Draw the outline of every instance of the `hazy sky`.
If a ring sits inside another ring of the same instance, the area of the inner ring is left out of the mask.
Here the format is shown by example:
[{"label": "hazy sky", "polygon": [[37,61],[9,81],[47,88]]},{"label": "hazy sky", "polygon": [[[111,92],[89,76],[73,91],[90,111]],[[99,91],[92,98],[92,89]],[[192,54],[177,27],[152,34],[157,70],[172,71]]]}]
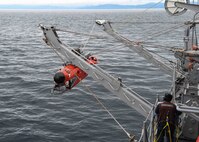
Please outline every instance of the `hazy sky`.
[{"label": "hazy sky", "polygon": [[104,4],[121,4],[125,5],[142,4],[152,2],[157,2],[161,0],[0,0],[0,5],[3,4],[24,4],[24,5],[26,4],[31,5],[44,4],[48,4],[53,5],[57,4],[74,5],[87,5]]}]

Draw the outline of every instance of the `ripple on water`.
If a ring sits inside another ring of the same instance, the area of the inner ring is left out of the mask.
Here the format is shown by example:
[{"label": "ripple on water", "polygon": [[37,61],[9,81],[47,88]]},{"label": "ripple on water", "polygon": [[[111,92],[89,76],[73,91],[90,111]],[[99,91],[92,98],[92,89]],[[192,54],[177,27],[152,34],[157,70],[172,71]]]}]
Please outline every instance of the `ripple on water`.
[{"label": "ripple on water", "polygon": [[[42,32],[37,27],[40,22],[46,25],[55,25],[59,28],[71,29],[78,32],[88,33],[96,17],[100,19],[108,19],[111,21],[139,21],[138,15],[143,21],[173,21],[172,17],[169,17],[161,11],[155,11],[143,14],[141,11],[110,11],[94,11],[90,12],[64,11],[55,12],[37,11],[32,12],[24,11],[4,11],[0,13],[1,18],[0,45],[0,122],[0,142],[83,142],[102,142],[113,141],[120,142],[129,140],[126,135],[99,104],[93,96],[93,94],[86,89],[85,85],[91,89],[124,127],[129,132],[138,135],[140,135],[142,125],[143,117],[124,103],[116,96],[94,81],[91,77],[87,77],[84,81],[71,91],[66,92],[61,95],[54,95],[50,93],[53,86],[53,75],[62,65],[61,61],[56,55],[42,40]],[[139,93],[149,101],[154,102],[157,94],[161,94],[169,89],[171,78],[166,75],[129,49],[109,36],[105,35],[104,31],[96,27],[93,33],[105,36],[107,38],[94,39],[90,40],[85,48],[84,53],[95,53],[99,60],[99,67],[116,77],[122,78],[122,82]],[[134,40],[141,39],[145,40],[148,38],[146,33],[150,33],[150,35],[171,25],[143,24],[135,26],[134,24],[128,22],[123,24],[117,23],[113,24],[116,31]],[[79,47],[85,44],[88,38],[71,34],[63,33],[61,37],[65,43]],[[179,29],[176,34],[159,37],[160,45],[171,44],[175,42],[170,37],[180,40],[184,29]],[[171,57],[166,52],[162,53],[162,49],[151,49],[152,51]],[[153,39],[150,43],[157,43],[157,40]],[[185,15],[184,19],[190,16]],[[174,20],[178,20],[176,16]],[[144,35],[142,31],[146,31]]]}]

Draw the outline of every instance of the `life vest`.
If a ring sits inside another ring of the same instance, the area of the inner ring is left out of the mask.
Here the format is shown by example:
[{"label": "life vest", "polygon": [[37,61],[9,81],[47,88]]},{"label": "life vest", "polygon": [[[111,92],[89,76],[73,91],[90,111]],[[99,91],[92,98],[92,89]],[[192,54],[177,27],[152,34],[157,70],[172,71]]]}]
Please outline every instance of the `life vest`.
[{"label": "life vest", "polygon": [[[175,123],[176,113],[176,106],[173,104],[169,102],[163,102],[159,104],[158,104],[157,108],[158,114],[158,121],[161,122],[168,122],[166,121],[170,122]],[[168,121],[167,119],[168,116]]]}]

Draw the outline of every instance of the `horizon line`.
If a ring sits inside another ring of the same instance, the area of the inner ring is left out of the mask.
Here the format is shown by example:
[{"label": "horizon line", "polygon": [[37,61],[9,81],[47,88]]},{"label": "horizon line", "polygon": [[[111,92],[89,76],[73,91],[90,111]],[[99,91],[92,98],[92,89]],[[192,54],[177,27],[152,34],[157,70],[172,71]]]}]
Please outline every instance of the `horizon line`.
[{"label": "horizon line", "polygon": [[163,8],[163,3],[160,3],[159,6],[155,5],[153,4],[155,3],[147,3],[145,4],[128,5],[114,4],[106,4],[90,5],[75,5],[77,6],[71,5],[63,5],[59,4],[55,5],[44,4],[46,5],[40,4],[36,5],[24,4],[26,5],[20,4],[5,4],[1,5],[0,3],[0,9],[32,9],[56,9],[54,10],[59,9],[139,9],[152,8],[156,9],[159,8]]},{"label": "horizon line", "polygon": [[[29,6],[42,6],[46,5],[53,6],[67,6],[65,5],[72,6],[78,6],[76,5],[81,6],[90,6],[105,5],[117,5],[126,6],[124,5],[128,6],[126,5],[130,6],[139,5],[154,4],[158,4],[157,3],[153,2],[146,2],[148,3],[136,4],[120,4],[110,3],[96,4],[65,4],[67,3],[63,4],[65,3],[53,4],[0,4],[0,6],[4,5],[8,5],[6,6],[11,5],[22,5],[26,6],[24,5]],[[163,2],[159,3],[159,4],[163,4]]]}]

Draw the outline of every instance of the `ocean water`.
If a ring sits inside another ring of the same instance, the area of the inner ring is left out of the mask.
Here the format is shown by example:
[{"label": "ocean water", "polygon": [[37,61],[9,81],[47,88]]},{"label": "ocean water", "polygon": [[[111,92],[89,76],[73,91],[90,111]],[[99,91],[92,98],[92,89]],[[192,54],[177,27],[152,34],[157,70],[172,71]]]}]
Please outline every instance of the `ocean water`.
[{"label": "ocean water", "polygon": [[103,38],[90,38],[86,36],[69,33],[60,33],[60,37],[64,42],[72,47],[78,47],[86,45],[84,49],[84,53],[95,53],[99,61],[99,66],[106,71],[116,77],[122,78],[124,84],[125,84],[154,104],[157,94],[161,95],[170,90],[172,77],[167,75],[125,46],[106,34],[101,27],[94,26],[96,19],[105,19],[113,22],[114,29],[119,33],[135,41],[145,41],[146,45],[150,50],[170,59],[174,59],[169,49],[172,47],[178,48],[183,47],[183,40],[184,29],[183,22],[192,18],[189,14],[177,17],[172,17],[166,14],[165,10],[150,10],[146,11],[140,10],[133,10],[77,11],[73,10],[69,11],[25,11],[21,10],[17,11],[10,10],[0,11],[0,97],[0,142],[104,142],[111,141],[120,142],[129,141],[126,135],[94,98],[93,95],[86,90],[85,86],[89,87],[128,132],[134,134],[138,140],[140,134],[144,117],[121,101],[118,97],[111,93],[99,84],[88,77],[80,84],[72,90],[59,95],[52,94],[51,90],[53,86],[53,76],[62,65],[62,62],[56,55],[42,40],[43,37],[42,32],[38,27],[40,23],[47,26],[55,26],[56,28],[84,33],[90,33],[93,27],[92,34],[100,35]]}]

